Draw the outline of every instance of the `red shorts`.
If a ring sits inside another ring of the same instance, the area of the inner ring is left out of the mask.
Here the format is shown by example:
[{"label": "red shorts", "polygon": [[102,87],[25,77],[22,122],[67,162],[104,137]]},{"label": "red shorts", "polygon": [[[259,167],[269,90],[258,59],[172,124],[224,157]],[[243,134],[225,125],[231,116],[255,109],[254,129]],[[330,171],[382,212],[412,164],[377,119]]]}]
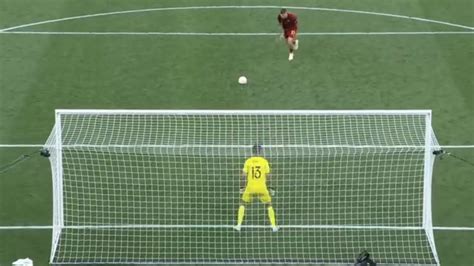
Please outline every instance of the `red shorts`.
[{"label": "red shorts", "polygon": [[292,38],[292,39],[296,39],[297,31],[297,29],[287,29],[289,30],[284,30],[284,35],[285,39]]}]

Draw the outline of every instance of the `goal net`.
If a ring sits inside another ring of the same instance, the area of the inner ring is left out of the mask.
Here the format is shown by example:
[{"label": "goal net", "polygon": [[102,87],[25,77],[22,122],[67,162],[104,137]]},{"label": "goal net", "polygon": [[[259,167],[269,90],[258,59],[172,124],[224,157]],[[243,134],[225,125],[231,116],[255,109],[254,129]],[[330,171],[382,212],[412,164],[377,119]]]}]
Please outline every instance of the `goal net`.
[{"label": "goal net", "polygon": [[[53,177],[54,208],[51,264],[138,264],[142,263],[165,264],[351,264],[362,250],[367,250],[378,264],[395,264],[439,265],[434,242],[431,218],[431,182],[434,157],[431,153],[437,144],[431,126],[431,111],[261,111],[57,110],[55,125],[45,146],[51,153],[50,159]],[[265,206],[256,198],[246,207],[245,218],[240,233],[232,228],[237,224],[243,163],[251,154],[253,144],[260,144],[271,168],[270,181],[275,190],[272,200],[279,232],[272,232]]]}]

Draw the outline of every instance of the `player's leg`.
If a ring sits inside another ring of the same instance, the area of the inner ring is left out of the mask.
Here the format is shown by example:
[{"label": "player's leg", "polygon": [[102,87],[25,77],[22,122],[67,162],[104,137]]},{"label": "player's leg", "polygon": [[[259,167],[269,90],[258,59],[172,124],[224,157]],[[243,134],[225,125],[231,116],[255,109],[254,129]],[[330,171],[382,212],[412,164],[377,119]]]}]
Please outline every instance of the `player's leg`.
[{"label": "player's leg", "polygon": [[285,42],[289,50],[289,58],[288,58],[290,61],[293,60],[293,51],[294,51],[291,39],[291,31],[287,30],[285,30],[284,33]]},{"label": "player's leg", "polygon": [[287,44],[289,48],[290,49],[294,51],[295,50],[297,50],[296,45],[296,39],[293,37],[288,37],[287,40]]},{"label": "player's leg", "polygon": [[267,209],[269,220],[272,227],[273,232],[277,232],[278,230],[278,228],[276,224],[275,212],[271,203],[271,198],[270,194],[268,190],[264,190],[260,195],[260,199],[262,203],[264,203]]},{"label": "player's leg", "polygon": [[245,210],[246,202],[242,201],[241,201],[238,212],[238,217],[237,226],[239,231],[244,219],[245,214]]},{"label": "player's leg", "polygon": [[297,32],[295,29],[292,33],[293,44],[294,50],[298,50],[299,46],[299,42],[297,38]]},{"label": "player's leg", "polygon": [[292,30],[288,32],[287,31],[286,36],[287,44],[289,48],[290,53],[289,54],[289,61],[293,60],[294,56],[294,51],[298,49],[298,41],[296,38],[296,30]]},{"label": "player's leg", "polygon": [[270,202],[266,206],[270,223],[272,227],[273,232],[277,232],[279,229],[276,224],[275,212]]},{"label": "player's leg", "polygon": [[293,60],[294,56],[294,51],[296,50],[294,45],[294,41],[293,38],[289,37],[285,40],[287,40],[287,45],[289,49],[289,61]]},{"label": "player's leg", "polygon": [[290,43],[288,43],[289,51],[289,55],[288,60],[291,61],[293,60],[294,56],[294,49]]},{"label": "player's leg", "polygon": [[243,222],[245,213],[245,208],[246,204],[251,202],[252,196],[248,189],[244,189],[246,190],[244,191],[241,199],[240,204],[238,211],[237,224],[234,228],[235,230],[239,231],[241,230],[241,226]]},{"label": "player's leg", "polygon": [[296,43],[297,43],[296,39],[297,31],[295,30],[286,30],[284,33],[285,40],[287,45],[289,49],[296,50]]}]

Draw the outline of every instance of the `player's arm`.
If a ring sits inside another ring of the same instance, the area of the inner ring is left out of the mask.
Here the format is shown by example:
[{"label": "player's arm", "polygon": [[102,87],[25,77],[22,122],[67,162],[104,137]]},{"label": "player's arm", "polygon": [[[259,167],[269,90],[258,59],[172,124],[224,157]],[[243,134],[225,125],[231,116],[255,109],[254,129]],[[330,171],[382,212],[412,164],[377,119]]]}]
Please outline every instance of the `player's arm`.
[{"label": "player's arm", "polygon": [[240,193],[243,193],[245,189],[247,180],[247,173],[244,171],[242,171],[241,183],[240,188]]},{"label": "player's arm", "polygon": [[243,193],[246,187],[247,179],[248,164],[247,161],[246,161],[242,170],[241,179],[240,189],[240,193]]},{"label": "player's arm", "polygon": [[267,160],[267,162],[265,167],[266,179],[266,184],[269,191],[272,196],[275,195],[275,188],[271,186],[272,180],[272,178],[270,172],[270,167]]},{"label": "player's arm", "polygon": [[266,176],[266,185],[268,189],[268,190],[272,196],[274,196],[276,191],[274,187],[272,185],[271,179],[272,180],[270,173],[269,175],[269,172]]},{"label": "player's arm", "polygon": [[278,15],[277,20],[279,24],[281,31],[282,31],[280,35],[280,38],[283,39],[284,35],[284,29],[282,24],[282,20],[280,16],[281,15]]}]

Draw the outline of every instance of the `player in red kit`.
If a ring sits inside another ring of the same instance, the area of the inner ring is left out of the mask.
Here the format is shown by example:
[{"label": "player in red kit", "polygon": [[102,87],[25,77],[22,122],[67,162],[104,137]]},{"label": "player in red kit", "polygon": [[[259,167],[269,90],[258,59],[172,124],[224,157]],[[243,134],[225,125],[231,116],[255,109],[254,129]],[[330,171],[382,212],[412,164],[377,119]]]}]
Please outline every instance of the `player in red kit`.
[{"label": "player in red kit", "polygon": [[289,61],[293,60],[294,55],[294,51],[298,49],[298,45],[297,34],[298,27],[297,16],[293,13],[287,12],[287,10],[285,9],[281,9],[280,13],[278,16],[278,21],[281,26],[283,30],[283,34],[282,34],[286,41],[289,49]]}]

